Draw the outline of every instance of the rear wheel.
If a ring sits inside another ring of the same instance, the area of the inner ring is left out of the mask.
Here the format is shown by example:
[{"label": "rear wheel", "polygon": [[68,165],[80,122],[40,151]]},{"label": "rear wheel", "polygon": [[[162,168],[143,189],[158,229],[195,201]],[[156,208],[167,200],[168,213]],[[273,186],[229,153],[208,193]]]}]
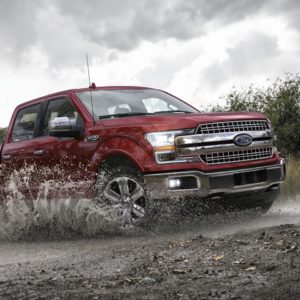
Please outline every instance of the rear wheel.
[{"label": "rear wheel", "polygon": [[113,169],[110,171],[108,170],[100,174],[99,174],[96,187],[96,201],[97,205],[104,206],[113,209],[118,216],[123,227],[130,226],[134,226],[142,222],[146,218],[148,206],[148,199],[142,175],[133,169],[128,167],[119,167]]}]

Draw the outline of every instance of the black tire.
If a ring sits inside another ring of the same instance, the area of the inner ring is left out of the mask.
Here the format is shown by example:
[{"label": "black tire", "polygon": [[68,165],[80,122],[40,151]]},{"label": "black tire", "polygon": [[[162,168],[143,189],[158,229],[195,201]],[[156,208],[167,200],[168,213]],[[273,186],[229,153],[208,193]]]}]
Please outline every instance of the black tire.
[{"label": "black tire", "polygon": [[125,166],[121,166],[110,170],[106,169],[101,171],[98,175],[96,186],[95,202],[98,206],[115,209],[121,219],[121,224],[123,227],[130,226],[135,226],[145,222],[148,212],[148,208],[149,204],[148,195],[144,182],[143,177],[139,172],[132,168]]},{"label": "black tire", "polygon": [[252,210],[256,215],[264,214],[268,212],[279,195],[279,189],[257,193],[253,192],[246,192],[241,194],[221,196],[220,198],[215,197],[211,198],[207,198],[201,199],[202,198],[183,199],[182,204],[182,210],[181,210],[184,215],[191,215],[197,217],[204,215],[210,214],[231,212],[248,211]]},{"label": "black tire", "polygon": [[268,212],[271,208],[273,204],[279,196],[280,194],[280,189],[277,190],[271,191],[270,191],[265,194],[264,199],[264,200],[259,207],[261,211],[262,214],[264,214]]},{"label": "black tire", "polygon": [[274,202],[278,197],[280,192],[279,189],[275,189],[277,190],[271,190],[259,193],[253,193],[241,195],[235,198],[231,198],[227,199],[226,203],[228,206],[229,210],[251,210],[256,211],[258,215],[267,213],[270,209],[272,206]]}]

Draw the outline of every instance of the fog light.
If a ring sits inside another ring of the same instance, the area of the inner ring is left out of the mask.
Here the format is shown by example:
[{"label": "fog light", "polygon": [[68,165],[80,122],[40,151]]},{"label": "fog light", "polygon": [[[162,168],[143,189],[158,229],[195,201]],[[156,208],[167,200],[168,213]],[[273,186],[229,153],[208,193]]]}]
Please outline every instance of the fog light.
[{"label": "fog light", "polygon": [[166,162],[175,160],[176,156],[175,158],[175,153],[173,152],[165,152],[161,153],[157,153],[156,156],[158,162]]},{"label": "fog light", "polygon": [[181,186],[181,181],[180,179],[172,178],[174,179],[169,179],[169,186],[172,190],[173,189],[177,188]]}]

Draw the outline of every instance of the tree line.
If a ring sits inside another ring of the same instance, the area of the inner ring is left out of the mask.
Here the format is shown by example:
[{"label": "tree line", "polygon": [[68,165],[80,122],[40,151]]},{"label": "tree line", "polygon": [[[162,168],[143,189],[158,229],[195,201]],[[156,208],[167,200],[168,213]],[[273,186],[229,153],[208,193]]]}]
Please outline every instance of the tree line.
[{"label": "tree line", "polygon": [[0,144],[2,144],[6,134],[7,128],[0,128]]},{"label": "tree line", "polygon": [[267,87],[259,88],[252,85],[246,88],[238,89],[233,88],[229,93],[224,95],[225,105],[222,106],[218,105],[210,107],[210,110],[215,112],[220,111],[235,112],[239,111],[248,112],[260,112],[266,115],[272,123],[273,128],[278,140],[278,149],[285,155],[300,155],[300,75],[298,74],[287,73],[284,77],[277,79]]}]

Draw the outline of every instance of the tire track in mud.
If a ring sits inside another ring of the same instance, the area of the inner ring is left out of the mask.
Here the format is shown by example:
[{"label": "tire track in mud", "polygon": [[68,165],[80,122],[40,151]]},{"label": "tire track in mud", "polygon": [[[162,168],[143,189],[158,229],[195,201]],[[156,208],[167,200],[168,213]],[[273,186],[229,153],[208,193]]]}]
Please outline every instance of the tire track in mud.
[{"label": "tire track in mud", "polygon": [[98,299],[248,299],[295,299],[300,296],[299,275],[300,261],[299,257],[300,225],[281,225],[289,223],[299,223],[299,210],[295,207],[279,206],[260,218],[255,218],[242,214],[206,216],[201,220],[177,220],[171,224],[160,225],[147,230],[130,230],[87,239],[74,238],[69,240],[35,241],[1,242],[0,247],[0,297],[4,299],[20,298],[41,299],[41,298]]}]

